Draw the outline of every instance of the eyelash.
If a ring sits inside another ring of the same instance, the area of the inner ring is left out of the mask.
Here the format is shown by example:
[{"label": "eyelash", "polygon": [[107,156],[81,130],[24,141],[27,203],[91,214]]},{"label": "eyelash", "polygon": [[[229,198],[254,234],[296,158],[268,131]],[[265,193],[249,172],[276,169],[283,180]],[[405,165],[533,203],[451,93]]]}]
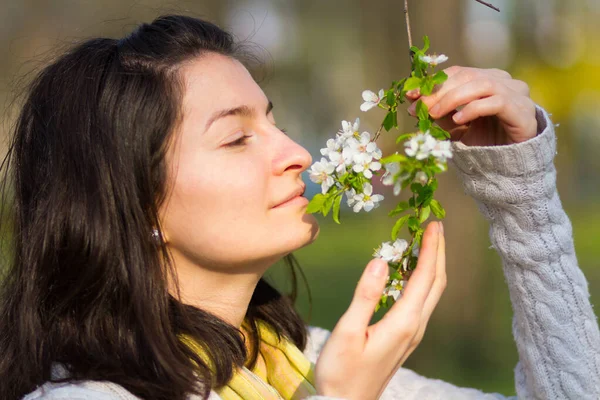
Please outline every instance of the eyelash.
[{"label": "eyelash", "polygon": [[[227,144],[227,147],[235,147],[240,146],[245,144],[246,140],[252,136],[245,135],[234,141]],[[285,129],[280,128],[280,131],[284,133],[285,134],[287,134],[287,130]]]}]

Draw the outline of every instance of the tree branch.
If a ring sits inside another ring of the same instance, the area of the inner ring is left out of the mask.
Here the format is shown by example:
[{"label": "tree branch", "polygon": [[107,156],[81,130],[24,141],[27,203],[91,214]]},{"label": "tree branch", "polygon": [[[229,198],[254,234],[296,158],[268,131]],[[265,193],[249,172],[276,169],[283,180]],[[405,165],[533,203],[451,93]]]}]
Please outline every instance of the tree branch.
[{"label": "tree branch", "polygon": [[496,7],[491,4],[481,0],[474,0],[477,1],[479,3],[484,5],[495,10],[495,11],[500,12],[500,9]]},{"label": "tree branch", "polygon": [[409,14],[408,9],[408,0],[404,0],[404,11],[406,24],[408,40],[409,44],[409,53],[411,62],[412,65],[413,59],[413,54],[411,49],[410,51],[410,49],[413,45],[412,40],[412,35],[411,31]]}]

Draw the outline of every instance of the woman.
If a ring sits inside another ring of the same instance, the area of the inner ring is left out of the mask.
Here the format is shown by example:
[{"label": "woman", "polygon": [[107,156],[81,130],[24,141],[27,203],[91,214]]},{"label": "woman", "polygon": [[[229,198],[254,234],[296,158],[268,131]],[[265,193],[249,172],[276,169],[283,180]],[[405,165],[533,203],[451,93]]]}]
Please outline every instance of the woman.
[{"label": "woman", "polygon": [[[360,280],[351,304],[332,332],[305,326],[287,296],[282,296],[261,278],[265,271],[282,257],[293,267],[291,252],[314,241],[319,233],[315,218],[306,214],[301,173],[311,165],[311,156],[276,127],[270,102],[241,63],[242,54],[229,35],[208,22],[180,16],[165,16],[142,26],[122,40],[96,39],[83,43],[49,65],[34,79],[14,131],[6,169],[11,167],[14,189],[14,256],[3,283],[0,335],[0,399],[57,399],[272,399],[376,399],[471,399],[502,398],[418,376],[400,367],[421,340],[428,320],[445,286],[445,248],[442,224],[430,223],[424,236],[419,263],[403,297],[379,323],[369,327],[370,316],[386,282],[387,266],[382,260],[371,260]],[[454,135],[454,161],[466,187],[491,223],[491,238],[503,261],[515,312],[514,333],[520,357],[516,372],[516,387],[519,398],[599,398],[600,340],[585,281],[574,254],[570,226],[556,193],[554,166],[555,135],[547,114],[529,99],[527,86],[502,71],[451,67],[448,80],[434,95],[423,97],[433,116]]]}]

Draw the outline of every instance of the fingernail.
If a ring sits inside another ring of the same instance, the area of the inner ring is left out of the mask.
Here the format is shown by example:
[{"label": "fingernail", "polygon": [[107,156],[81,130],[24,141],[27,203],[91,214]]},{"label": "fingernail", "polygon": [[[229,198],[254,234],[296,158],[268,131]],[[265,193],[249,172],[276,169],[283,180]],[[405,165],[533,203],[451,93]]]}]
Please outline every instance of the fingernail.
[{"label": "fingernail", "polygon": [[369,272],[374,276],[379,278],[387,275],[388,271],[388,267],[386,263],[382,262],[375,262],[371,264],[369,268]]},{"label": "fingernail", "polygon": [[436,104],[436,105],[432,107],[430,111],[430,115],[435,116],[433,115],[437,115],[437,111],[438,112],[440,108],[439,104]]},{"label": "fingernail", "polygon": [[439,221],[439,229],[442,235],[444,234],[444,227],[442,221]]},{"label": "fingernail", "polygon": [[455,123],[460,123],[461,119],[462,121],[462,116],[463,116],[462,112],[457,112],[452,118]]}]

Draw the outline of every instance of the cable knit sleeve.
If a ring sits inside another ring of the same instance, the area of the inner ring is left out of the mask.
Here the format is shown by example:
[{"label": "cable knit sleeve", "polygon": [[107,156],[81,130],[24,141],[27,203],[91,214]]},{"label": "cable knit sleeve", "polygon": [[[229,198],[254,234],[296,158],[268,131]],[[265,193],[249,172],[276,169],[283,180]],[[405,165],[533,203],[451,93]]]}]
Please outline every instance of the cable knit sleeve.
[{"label": "cable knit sleeve", "polygon": [[[590,302],[586,279],[579,268],[574,250],[571,224],[561,205],[556,186],[556,172],[553,162],[556,151],[556,139],[554,127],[547,113],[537,107],[538,135],[525,142],[506,146],[470,147],[459,142],[453,143],[454,157],[451,162],[457,170],[466,193],[474,198],[481,212],[490,223],[490,236],[492,244],[501,257],[514,313],[513,332],[520,359],[515,369],[516,392],[519,399],[600,399],[600,336],[597,321]],[[424,377],[402,367],[394,376],[381,397],[385,400],[449,399],[460,400],[497,400],[506,398],[499,394],[486,394],[474,389],[460,388],[445,382]],[[314,363],[329,334],[326,330],[311,327],[309,344],[304,352]]]},{"label": "cable knit sleeve", "polygon": [[597,321],[591,306],[586,279],[579,268],[574,248],[571,223],[562,207],[556,187],[556,171],[553,161],[556,151],[556,139],[554,127],[547,113],[538,106],[537,113],[539,135],[525,142],[507,146],[485,147],[468,147],[461,143],[454,143],[454,156],[452,164],[457,168],[466,193],[474,198],[481,212],[490,223],[490,237],[493,246],[500,255],[514,313],[513,332],[519,355],[515,376],[517,394],[520,399],[600,399],[600,337]]}]

